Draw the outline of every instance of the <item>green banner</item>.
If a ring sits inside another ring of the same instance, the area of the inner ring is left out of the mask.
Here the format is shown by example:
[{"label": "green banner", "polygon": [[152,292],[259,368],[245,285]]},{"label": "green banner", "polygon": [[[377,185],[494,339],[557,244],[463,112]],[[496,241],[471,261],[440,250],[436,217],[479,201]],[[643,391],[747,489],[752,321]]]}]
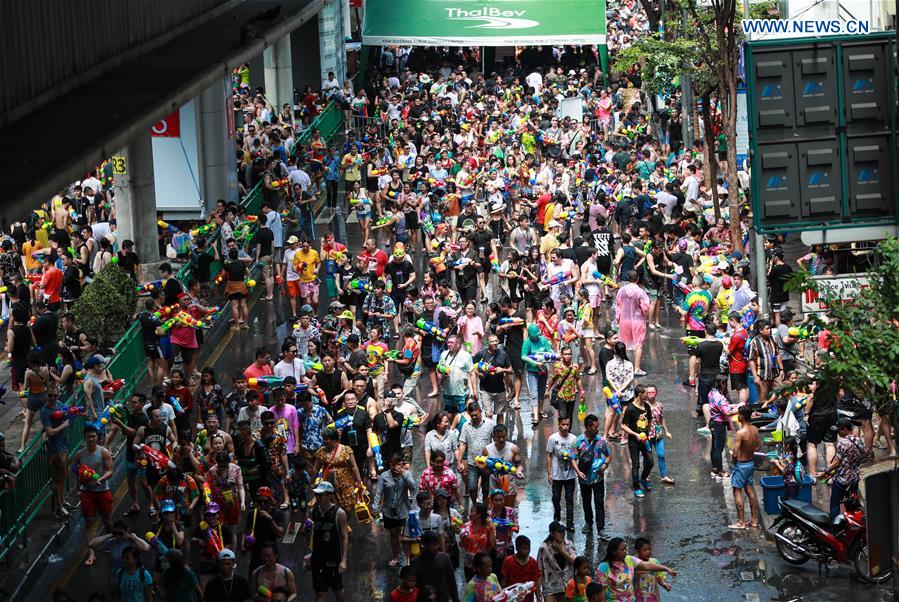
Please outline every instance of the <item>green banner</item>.
[{"label": "green banner", "polygon": [[363,44],[370,45],[462,46],[522,46],[545,45],[605,45],[606,21],[605,0],[366,0],[363,25]]}]

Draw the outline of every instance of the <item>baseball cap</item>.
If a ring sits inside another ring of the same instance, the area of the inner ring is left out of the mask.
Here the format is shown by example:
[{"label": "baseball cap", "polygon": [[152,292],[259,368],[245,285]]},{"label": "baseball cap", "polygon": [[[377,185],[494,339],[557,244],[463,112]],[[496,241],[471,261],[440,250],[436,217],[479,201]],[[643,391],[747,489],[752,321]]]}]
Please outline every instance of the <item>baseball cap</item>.
[{"label": "baseball cap", "polygon": [[[343,319],[355,320],[355,316],[352,311],[348,310],[347,310],[339,314],[338,318]],[[358,342],[358,338],[357,336],[357,341],[354,342]],[[352,336],[354,335],[349,335]]]},{"label": "baseball cap", "polygon": [[561,523],[557,521],[552,521],[549,526],[549,530],[552,534],[552,532],[560,532],[565,533],[565,527]]},{"label": "baseball cap", "polygon": [[287,239],[287,243],[290,244],[294,244],[299,242],[299,239],[295,236],[291,236]]},{"label": "baseball cap", "polygon": [[311,305],[308,304],[304,304],[300,309],[300,314],[313,313],[313,309]]},{"label": "baseball cap", "polygon": [[312,491],[316,494],[329,493],[334,493],[334,487],[330,482],[322,480]]},{"label": "baseball cap", "polygon": [[548,225],[549,228],[561,227],[561,225],[558,221],[554,220],[551,220]]},{"label": "baseball cap", "polygon": [[226,548],[219,552],[218,556],[218,560],[226,560],[224,559],[235,560],[236,558],[235,553],[231,550]]},{"label": "baseball cap", "polygon": [[85,362],[84,367],[87,369],[91,369],[97,366],[101,366],[105,363],[100,356],[95,355],[92,356]]},{"label": "baseball cap", "polygon": [[220,510],[219,504],[215,502],[211,502],[205,506],[204,514],[217,514]]},{"label": "baseball cap", "polygon": [[175,513],[175,506],[174,502],[170,499],[164,499],[161,503],[161,507],[160,512],[164,514],[165,513]]},{"label": "baseball cap", "polygon": [[263,486],[258,489],[257,494],[260,498],[274,499],[274,495],[270,487]]},{"label": "baseball cap", "polygon": [[329,305],[329,309],[341,309],[345,308],[345,305],[339,301],[334,300],[336,301],[332,301]]}]

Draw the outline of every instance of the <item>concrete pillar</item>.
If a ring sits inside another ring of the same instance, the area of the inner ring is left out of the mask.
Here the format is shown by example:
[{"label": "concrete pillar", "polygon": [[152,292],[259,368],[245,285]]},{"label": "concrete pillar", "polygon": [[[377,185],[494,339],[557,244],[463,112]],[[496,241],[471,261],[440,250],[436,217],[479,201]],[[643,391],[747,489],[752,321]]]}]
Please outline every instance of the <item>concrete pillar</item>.
[{"label": "concrete pillar", "polygon": [[344,33],[344,23],[343,16],[344,4],[343,0],[329,0],[318,14],[321,72],[321,81],[325,80],[329,71],[333,71],[338,82],[343,82],[346,76],[346,53]]},{"label": "concrete pillar", "polygon": [[230,80],[223,79],[204,90],[199,99],[200,123],[199,129],[201,164],[200,182],[203,201],[207,210],[211,209],[220,198],[228,202],[239,202],[238,180],[233,161],[234,152],[235,118],[231,100]]},{"label": "concrete pillar", "polygon": [[268,99],[277,114],[281,107],[284,103],[293,103],[293,79],[290,35],[285,35],[273,45],[266,48],[263,54],[265,90]]},{"label": "concrete pillar", "polygon": [[125,173],[115,175],[115,202],[117,221],[117,232],[119,244],[126,239],[134,241],[136,253],[144,265],[160,260],[157,240],[156,207],[152,144],[149,128],[145,133],[139,135],[130,140],[128,145],[119,153],[125,160]]}]

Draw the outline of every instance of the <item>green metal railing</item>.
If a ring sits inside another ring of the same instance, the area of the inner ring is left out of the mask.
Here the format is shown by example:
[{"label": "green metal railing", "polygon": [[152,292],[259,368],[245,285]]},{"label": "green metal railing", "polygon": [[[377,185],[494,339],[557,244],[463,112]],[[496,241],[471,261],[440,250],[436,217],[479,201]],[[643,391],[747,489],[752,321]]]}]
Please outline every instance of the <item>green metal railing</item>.
[{"label": "green metal railing", "polygon": [[[32,439],[20,457],[24,459],[16,477],[15,489],[0,491],[0,562],[6,557],[18,537],[23,533],[50,495],[50,481],[49,458],[44,443],[44,435],[40,433]],[[124,379],[126,384],[117,394],[111,403],[120,403],[129,398],[146,373],[147,367],[139,322],[134,322],[116,344],[108,368],[114,379]],[[323,110],[304,132],[298,137],[298,144],[307,144],[313,129],[318,129],[326,142],[339,131],[343,122],[343,111],[335,104],[331,104]],[[79,448],[83,442],[83,429],[86,422],[86,417],[76,417],[67,430],[70,453]],[[263,195],[261,183],[257,183],[241,202],[249,215],[259,215]],[[192,277],[190,262],[175,275],[184,284]],[[208,235],[208,240],[213,241],[207,252],[214,253],[212,245],[220,245],[218,229]],[[211,277],[215,277],[221,269],[220,262],[216,261],[211,266]],[[71,402],[76,405],[83,405],[83,394],[80,390]]]}]

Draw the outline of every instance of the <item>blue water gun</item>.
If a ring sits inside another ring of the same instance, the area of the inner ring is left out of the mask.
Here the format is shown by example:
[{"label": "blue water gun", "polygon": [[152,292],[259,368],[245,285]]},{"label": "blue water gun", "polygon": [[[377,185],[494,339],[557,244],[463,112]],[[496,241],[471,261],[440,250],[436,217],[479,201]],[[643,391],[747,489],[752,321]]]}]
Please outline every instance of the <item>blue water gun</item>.
[{"label": "blue water gun", "polygon": [[339,418],[327,426],[341,430],[342,430],[352,425],[353,420],[353,414],[348,414]]},{"label": "blue water gun", "polygon": [[617,414],[621,414],[622,410],[620,400],[618,395],[612,393],[612,392],[609,386],[603,388],[603,392],[607,399],[609,405]]}]

